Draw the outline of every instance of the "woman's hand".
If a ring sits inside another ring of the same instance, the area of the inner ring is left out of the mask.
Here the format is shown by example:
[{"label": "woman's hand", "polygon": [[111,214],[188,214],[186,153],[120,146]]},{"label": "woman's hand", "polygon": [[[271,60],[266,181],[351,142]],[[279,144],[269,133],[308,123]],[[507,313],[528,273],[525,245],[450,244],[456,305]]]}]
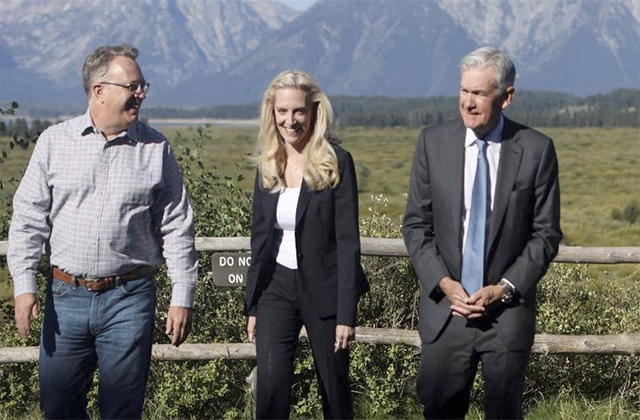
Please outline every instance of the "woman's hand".
[{"label": "woman's hand", "polygon": [[341,349],[348,349],[348,342],[355,340],[355,328],[350,326],[344,325],[337,325],[336,328],[335,340],[334,353],[337,353]]},{"label": "woman's hand", "polygon": [[256,316],[248,316],[247,319],[246,331],[248,340],[252,343],[255,344],[256,336]]}]

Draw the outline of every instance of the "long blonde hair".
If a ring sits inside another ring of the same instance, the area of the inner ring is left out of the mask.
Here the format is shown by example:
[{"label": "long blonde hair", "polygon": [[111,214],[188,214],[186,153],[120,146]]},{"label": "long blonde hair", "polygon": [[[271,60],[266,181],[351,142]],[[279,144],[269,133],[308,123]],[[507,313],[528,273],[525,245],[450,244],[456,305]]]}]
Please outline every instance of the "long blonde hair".
[{"label": "long blonde hair", "polygon": [[265,91],[261,107],[261,124],[254,155],[252,160],[259,170],[261,187],[272,192],[278,191],[284,187],[283,179],[287,160],[285,145],[276,127],[274,111],[275,93],[277,89],[293,88],[303,90],[306,94],[307,103],[311,105],[312,111],[312,134],[303,152],[303,157],[306,162],[303,175],[305,181],[310,190],[321,190],[327,187],[335,187],[340,181],[337,156],[329,141],[332,137],[330,130],[333,119],[333,112],[329,101],[316,82],[309,74],[299,71],[286,70],[276,76]]}]

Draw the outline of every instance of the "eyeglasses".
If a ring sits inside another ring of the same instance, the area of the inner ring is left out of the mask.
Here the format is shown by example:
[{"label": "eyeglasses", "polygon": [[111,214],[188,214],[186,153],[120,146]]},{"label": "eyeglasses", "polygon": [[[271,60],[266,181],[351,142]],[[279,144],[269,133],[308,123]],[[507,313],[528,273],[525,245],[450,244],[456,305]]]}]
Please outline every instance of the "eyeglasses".
[{"label": "eyeglasses", "polygon": [[100,84],[113,85],[123,87],[128,89],[134,93],[148,93],[150,87],[150,83],[146,82],[140,83],[130,83],[126,84],[114,82],[108,82],[100,82]]}]

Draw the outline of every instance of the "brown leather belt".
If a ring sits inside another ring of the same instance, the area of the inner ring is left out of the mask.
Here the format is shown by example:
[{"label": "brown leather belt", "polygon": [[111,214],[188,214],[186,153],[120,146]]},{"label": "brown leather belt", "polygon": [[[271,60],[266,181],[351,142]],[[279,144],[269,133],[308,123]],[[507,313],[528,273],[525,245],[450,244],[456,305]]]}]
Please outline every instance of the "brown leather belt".
[{"label": "brown leather belt", "polygon": [[153,273],[156,270],[151,266],[142,266],[120,276],[116,276],[91,279],[87,279],[80,277],[75,277],[65,272],[54,266],[53,269],[53,277],[67,283],[85,287],[90,291],[97,292],[108,290],[132,280],[141,278]]}]

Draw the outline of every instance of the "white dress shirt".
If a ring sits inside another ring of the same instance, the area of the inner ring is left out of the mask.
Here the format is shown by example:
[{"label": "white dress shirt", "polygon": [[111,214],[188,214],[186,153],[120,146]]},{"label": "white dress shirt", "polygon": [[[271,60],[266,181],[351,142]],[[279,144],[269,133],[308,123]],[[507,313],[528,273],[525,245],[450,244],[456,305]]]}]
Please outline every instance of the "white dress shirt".
[{"label": "white dress shirt", "polygon": [[[475,142],[478,138],[472,130],[467,127],[465,138],[464,190],[463,232],[463,250],[466,243],[472,198],[472,193],[477,165],[478,148]],[[485,149],[485,154],[488,162],[490,190],[490,206],[487,213],[486,230],[488,234],[490,227],[490,223],[496,189],[497,176],[498,172],[501,148],[502,133],[504,125],[504,118],[501,114],[500,120],[496,128],[483,139],[488,143]],[[502,278],[515,290],[515,286],[508,279]]]},{"label": "white dress shirt", "polygon": [[[475,142],[478,138],[471,129],[467,128],[465,139],[464,180],[464,201],[463,224],[463,250],[466,243],[472,198],[472,193],[477,165],[478,148]],[[494,130],[487,135],[484,139],[487,143],[485,150],[489,168],[490,198],[490,207],[487,213],[487,227],[486,232],[489,232],[489,227],[495,194],[498,169],[500,156],[502,132],[504,125],[504,118],[501,116],[498,124]]]}]

